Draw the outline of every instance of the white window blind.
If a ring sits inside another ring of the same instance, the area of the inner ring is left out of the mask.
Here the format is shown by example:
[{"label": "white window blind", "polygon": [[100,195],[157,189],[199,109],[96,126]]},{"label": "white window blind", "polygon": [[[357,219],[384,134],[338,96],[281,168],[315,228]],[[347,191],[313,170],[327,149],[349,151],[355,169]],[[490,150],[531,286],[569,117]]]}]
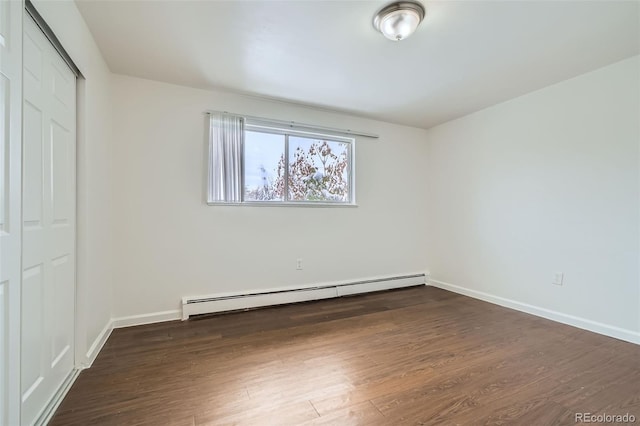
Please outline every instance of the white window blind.
[{"label": "white window blind", "polygon": [[243,174],[242,163],[244,136],[244,121],[243,117],[217,113],[210,113],[209,149],[208,202],[213,203],[217,202],[238,203],[242,202],[242,178]]}]

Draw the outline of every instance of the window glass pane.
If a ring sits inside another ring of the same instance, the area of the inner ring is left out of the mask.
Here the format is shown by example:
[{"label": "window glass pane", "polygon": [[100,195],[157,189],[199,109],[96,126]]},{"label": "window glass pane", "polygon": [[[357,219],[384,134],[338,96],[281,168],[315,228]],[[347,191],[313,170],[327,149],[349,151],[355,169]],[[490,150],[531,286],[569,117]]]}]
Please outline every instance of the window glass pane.
[{"label": "window glass pane", "polygon": [[283,200],[284,192],[284,181],[285,167],[284,162],[285,136],[259,132],[245,131],[244,161],[244,201],[272,201]]},{"label": "window glass pane", "polygon": [[294,201],[317,201],[348,202],[350,197],[349,170],[349,154],[350,144],[341,142],[291,136],[289,136],[289,179],[288,184],[289,200]]}]

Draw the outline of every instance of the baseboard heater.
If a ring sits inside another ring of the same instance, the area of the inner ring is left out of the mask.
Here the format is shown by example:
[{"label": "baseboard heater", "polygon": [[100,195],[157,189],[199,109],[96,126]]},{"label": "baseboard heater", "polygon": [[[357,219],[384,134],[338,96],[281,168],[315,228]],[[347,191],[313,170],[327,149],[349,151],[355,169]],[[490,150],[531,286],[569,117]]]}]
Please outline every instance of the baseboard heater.
[{"label": "baseboard heater", "polygon": [[260,307],[340,297],[350,295],[398,288],[422,285],[426,283],[425,273],[408,275],[368,279],[349,282],[333,283],[295,288],[284,288],[243,293],[229,293],[198,297],[182,297],[182,319],[185,320],[194,315],[242,310]]}]

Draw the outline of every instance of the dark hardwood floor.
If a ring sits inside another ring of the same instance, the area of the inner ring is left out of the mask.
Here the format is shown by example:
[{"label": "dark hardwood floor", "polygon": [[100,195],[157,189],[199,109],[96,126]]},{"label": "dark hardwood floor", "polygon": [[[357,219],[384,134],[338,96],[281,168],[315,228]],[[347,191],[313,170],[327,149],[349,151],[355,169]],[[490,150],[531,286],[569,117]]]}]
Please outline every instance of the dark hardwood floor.
[{"label": "dark hardwood floor", "polygon": [[632,414],[640,424],[640,346],[577,329],[431,287],[414,288],[202,318],[115,330],[92,367],[82,372],[56,413],[52,425],[218,425],[235,424],[258,425],[367,425],[463,424],[574,425],[575,413],[610,414]]}]

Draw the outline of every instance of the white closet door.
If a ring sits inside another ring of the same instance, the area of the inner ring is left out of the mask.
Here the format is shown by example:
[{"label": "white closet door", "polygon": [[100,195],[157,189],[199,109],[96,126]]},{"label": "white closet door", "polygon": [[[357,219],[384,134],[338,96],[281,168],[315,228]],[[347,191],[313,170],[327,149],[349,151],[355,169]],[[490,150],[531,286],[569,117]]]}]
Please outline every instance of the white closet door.
[{"label": "white closet door", "polygon": [[23,48],[23,99],[23,189],[22,326],[21,368],[22,424],[31,424],[36,421],[73,370],[74,366],[75,272],[75,130],[76,125],[75,98],[75,76],[36,25],[29,17],[25,17]]},{"label": "white closet door", "polygon": [[23,3],[18,1],[0,1],[0,425],[15,425],[19,423],[20,407],[20,364],[20,312],[21,200],[21,111],[22,107],[21,86],[22,64],[22,25]]}]

